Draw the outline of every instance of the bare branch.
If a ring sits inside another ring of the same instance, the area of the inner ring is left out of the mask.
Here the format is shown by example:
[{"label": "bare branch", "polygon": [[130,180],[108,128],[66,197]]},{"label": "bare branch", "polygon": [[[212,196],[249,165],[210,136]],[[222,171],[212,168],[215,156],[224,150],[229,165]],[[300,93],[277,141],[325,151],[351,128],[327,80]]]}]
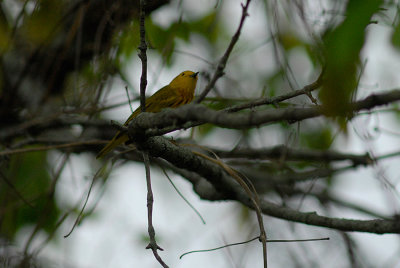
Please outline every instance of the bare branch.
[{"label": "bare branch", "polygon": [[147,53],[146,55],[147,46],[145,36],[145,16],[146,0],[140,0],[140,33],[139,58],[141,59],[142,67],[142,71],[140,83],[140,99],[141,111],[145,113],[145,94],[147,83]]},{"label": "bare branch", "polygon": [[[152,223],[153,215],[153,205],[154,201],[151,182],[150,169],[150,163],[148,153],[147,151],[143,151],[142,154],[146,173],[147,193],[147,203],[148,225],[148,230],[150,241],[146,248],[147,249],[151,249],[156,260],[164,267],[168,267],[167,265],[158,254],[158,250],[163,250],[157,243],[155,237],[155,232],[154,227]],[[145,112],[145,94],[147,83],[147,53],[146,55],[147,46],[145,38],[145,14],[146,0],[140,0],[140,44],[139,48],[140,52],[139,56],[141,60],[142,64],[142,73],[140,83],[140,98],[141,112]]]},{"label": "bare branch", "polygon": [[[219,192],[222,201],[227,199],[236,200],[244,204],[250,208],[254,209],[252,202],[244,191],[228,176],[226,172],[217,165],[193,154],[190,150],[178,146],[173,144],[162,137],[153,137],[140,144],[141,149],[145,149],[154,157],[161,157],[177,167],[185,169],[198,174],[212,184],[215,189]],[[359,220],[332,218],[318,215],[316,212],[302,212],[286,207],[282,207],[265,200],[260,200],[263,213],[275,217],[301,223],[335,229],[345,231],[353,231],[375,233],[379,234],[388,233],[400,233],[400,223],[396,220]]]},{"label": "bare branch", "polygon": [[[130,132],[134,129],[147,129],[146,135],[152,136],[165,134],[171,131],[195,126],[206,123],[211,123],[217,126],[225,128],[240,129],[256,127],[270,123],[280,122],[282,121],[295,122],[324,115],[324,110],[322,106],[318,106],[302,108],[287,108],[270,110],[254,111],[243,113],[229,113],[225,111],[216,111],[199,104],[190,104],[174,109],[169,109],[159,113],[154,114],[150,113],[145,113],[140,115],[131,122],[129,126]],[[363,100],[358,101],[352,104],[352,112],[357,112],[361,110],[368,110],[378,106],[389,104],[400,100],[400,90],[393,90],[388,92],[378,94],[374,94],[369,96]],[[166,129],[161,128],[166,127]]]},{"label": "bare branch", "polygon": [[231,112],[236,112],[245,109],[253,108],[259,106],[263,105],[274,104],[293,98],[301,95],[305,95],[310,96],[312,91],[316,90],[317,89],[321,86],[322,82],[322,80],[323,72],[322,72],[317,80],[311,84],[305,86],[301,89],[295,90],[283,95],[278,96],[270,98],[266,97],[267,98],[261,98],[257,100],[250,102],[234,106],[224,109],[224,111]]},{"label": "bare branch", "polygon": [[195,103],[200,103],[207,95],[215,85],[216,81],[222,76],[224,75],[224,70],[229,57],[232,51],[240,36],[241,31],[244,24],[244,20],[248,15],[247,11],[251,0],[247,0],[246,4],[244,6],[242,3],[242,14],[238,28],[234,35],[233,35],[230,43],[227,49],[217,65],[217,68],[211,80],[203,91],[198,97],[195,101]]},{"label": "bare branch", "polygon": [[369,165],[374,161],[368,153],[362,154],[355,154],[343,153],[331,150],[318,150],[302,149],[290,148],[284,145],[279,145],[269,148],[236,148],[233,150],[227,151],[214,148],[209,148],[220,157],[225,158],[239,158],[262,159],[282,159],[292,161],[316,161],[321,162],[344,161],[352,161],[354,165]]},{"label": "bare branch", "polygon": [[151,249],[153,253],[153,254],[159,263],[164,267],[168,267],[158,254],[158,250],[164,250],[160,247],[159,247],[156,241],[155,236],[155,231],[154,227],[152,223],[153,215],[153,207],[154,199],[152,189],[150,171],[150,163],[148,155],[148,152],[142,152],[146,173],[147,196],[147,203],[148,225],[148,230],[150,241],[148,245],[147,244],[146,249]]}]

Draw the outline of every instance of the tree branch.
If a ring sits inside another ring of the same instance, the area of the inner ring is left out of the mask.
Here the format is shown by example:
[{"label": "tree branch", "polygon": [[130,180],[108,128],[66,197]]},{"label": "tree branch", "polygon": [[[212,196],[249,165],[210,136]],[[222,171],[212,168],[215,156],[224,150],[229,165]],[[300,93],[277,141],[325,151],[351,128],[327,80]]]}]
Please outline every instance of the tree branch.
[{"label": "tree branch", "polygon": [[[168,268],[168,266],[162,259],[158,254],[158,250],[164,250],[158,246],[155,236],[155,230],[153,224],[153,209],[154,199],[152,190],[150,168],[150,163],[148,153],[147,151],[142,151],[143,159],[144,164],[146,173],[147,197],[148,231],[150,241],[146,248],[147,249],[151,249],[155,258],[163,267]],[[140,83],[140,102],[141,112],[145,112],[146,103],[145,105],[146,98],[145,94],[147,83],[147,53],[146,55],[147,46],[145,38],[145,10],[147,2],[146,0],[140,0],[140,42],[139,51],[140,49],[139,58],[141,59],[142,67],[142,71]]]},{"label": "tree branch", "polygon": [[302,95],[310,95],[312,91],[313,91],[319,88],[322,84],[323,72],[321,72],[321,73],[317,80],[311,84],[305,86],[301,89],[295,90],[283,95],[278,96],[270,98],[270,97],[261,98],[257,100],[250,102],[233,106],[228,108],[224,109],[224,111],[231,112],[235,112],[246,109],[252,108],[263,105],[274,104],[293,98]]},{"label": "tree branch", "polygon": [[[253,209],[251,201],[241,187],[237,185],[229,175],[217,165],[193,154],[190,150],[178,146],[168,141],[162,137],[153,137],[145,141],[139,145],[140,149],[148,150],[149,154],[154,157],[160,157],[166,160],[176,167],[188,170],[187,175],[191,172],[199,175],[208,181],[218,192],[222,200],[232,199],[238,201]],[[350,231],[367,232],[380,234],[387,233],[400,233],[400,222],[393,220],[358,220],[331,218],[325,216],[321,216],[314,212],[309,213],[297,211],[293,209],[279,206],[265,200],[260,200],[263,213],[275,217],[301,223],[335,229],[345,231]],[[199,182],[199,178],[197,178],[196,182]]]},{"label": "tree branch", "polygon": [[140,16],[139,20],[140,28],[140,33],[139,58],[141,59],[142,67],[142,72],[140,82],[140,101],[141,111],[145,113],[145,103],[146,99],[145,94],[147,83],[147,56],[146,52],[147,50],[147,46],[145,36],[145,15],[146,1],[144,0],[140,0]]},{"label": "tree branch", "polygon": [[233,49],[239,38],[244,22],[245,19],[248,15],[247,11],[251,0],[247,0],[246,4],[244,6],[242,3],[242,14],[238,28],[234,35],[233,35],[230,43],[227,49],[217,65],[217,68],[211,80],[203,91],[198,97],[195,101],[195,103],[200,103],[207,95],[215,85],[216,81],[222,76],[224,75],[224,70],[229,57]]},{"label": "tree branch", "polygon": [[[256,127],[270,123],[284,121],[295,122],[324,115],[324,110],[322,106],[318,106],[302,108],[286,108],[270,110],[254,111],[243,113],[229,113],[225,111],[216,111],[199,104],[190,104],[174,109],[168,109],[159,113],[145,113],[132,120],[129,126],[130,131],[137,129],[146,130],[145,134],[151,136],[166,134],[171,131],[181,129],[188,128],[206,123],[210,123],[223,128],[242,129]],[[378,106],[389,104],[400,100],[400,90],[393,90],[388,92],[377,94],[373,94],[362,100],[355,102],[351,105],[353,113],[362,110],[368,110]]]},{"label": "tree branch", "polygon": [[353,165],[369,165],[374,161],[368,153],[360,155],[361,154],[351,154],[330,150],[320,150],[300,149],[290,148],[284,145],[279,145],[269,148],[236,148],[233,150],[228,151],[215,148],[208,148],[222,158],[239,158],[262,159],[280,159],[292,161],[316,161],[321,162],[344,161],[352,161]]}]

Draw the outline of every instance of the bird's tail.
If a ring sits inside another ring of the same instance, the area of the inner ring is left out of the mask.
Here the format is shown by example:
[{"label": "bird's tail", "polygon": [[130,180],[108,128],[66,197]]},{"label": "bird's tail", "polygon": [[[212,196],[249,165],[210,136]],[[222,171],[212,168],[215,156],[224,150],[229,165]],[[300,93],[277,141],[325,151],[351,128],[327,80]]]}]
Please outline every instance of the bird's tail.
[{"label": "bird's tail", "polygon": [[111,151],[116,147],[121,144],[129,140],[129,137],[125,134],[122,135],[118,132],[110,142],[97,154],[96,159],[101,158],[107,154]]}]

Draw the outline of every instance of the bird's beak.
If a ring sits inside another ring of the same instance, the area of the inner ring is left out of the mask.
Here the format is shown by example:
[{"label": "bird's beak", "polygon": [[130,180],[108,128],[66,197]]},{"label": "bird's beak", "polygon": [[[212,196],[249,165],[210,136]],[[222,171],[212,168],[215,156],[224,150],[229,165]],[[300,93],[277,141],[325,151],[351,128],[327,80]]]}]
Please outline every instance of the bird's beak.
[{"label": "bird's beak", "polygon": [[190,77],[195,78],[196,78],[199,73],[200,72],[197,72],[191,75],[190,76]]}]

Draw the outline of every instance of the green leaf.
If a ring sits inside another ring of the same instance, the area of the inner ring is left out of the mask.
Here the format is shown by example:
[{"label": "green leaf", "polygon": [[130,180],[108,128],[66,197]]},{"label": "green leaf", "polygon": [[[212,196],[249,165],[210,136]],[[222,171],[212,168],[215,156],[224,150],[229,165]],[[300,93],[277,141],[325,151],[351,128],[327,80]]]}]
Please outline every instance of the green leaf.
[{"label": "green leaf", "polygon": [[391,40],[393,45],[398,49],[400,49],[400,19],[399,22],[398,22],[392,35],[392,39]]},{"label": "green leaf", "polygon": [[268,77],[266,81],[267,87],[267,91],[268,97],[274,97],[280,94],[280,90],[282,87],[284,79],[285,72],[284,71],[282,68],[279,68],[275,73]]},{"label": "green leaf", "polygon": [[156,49],[162,56],[168,65],[172,64],[172,59],[173,51],[175,47],[175,42],[176,32],[170,29],[174,27],[174,23],[169,29],[165,29],[160,26],[155,24],[151,19],[146,19],[146,32],[148,41],[150,47]]},{"label": "green leaf", "polygon": [[60,20],[62,17],[62,12],[64,8],[62,1],[44,0],[40,0],[38,3],[38,8],[34,10],[30,17],[27,18],[22,26],[22,30],[25,36],[28,40],[34,44],[39,45],[51,40],[51,37],[55,35],[60,28],[58,27]]},{"label": "green leaf", "polygon": [[[44,152],[33,152],[31,153],[21,154],[12,156],[7,166],[2,168],[2,172],[4,176],[13,186],[8,185],[3,177],[0,184],[0,201],[2,205],[2,210],[6,212],[2,216],[2,223],[0,227],[0,232],[10,238],[14,236],[18,230],[24,226],[34,224],[38,224],[40,228],[46,231],[51,231],[54,227],[59,215],[59,211],[55,203],[54,196],[48,194],[52,183],[49,175],[47,171],[47,163],[46,158],[47,154]],[[32,205],[32,207],[27,205],[16,192],[17,191],[26,200]]]},{"label": "green leaf", "polygon": [[10,35],[10,30],[8,26],[5,21],[0,19],[0,55],[2,55],[5,51],[7,48],[7,46],[11,40]]},{"label": "green leaf", "polygon": [[383,1],[377,0],[352,0],[348,2],[344,21],[336,28],[326,34],[324,41],[326,46],[324,52],[326,64],[324,83],[319,95],[324,107],[326,114],[330,116],[339,116],[344,117],[349,116],[349,106],[357,86],[357,66],[359,62],[360,52],[363,46],[365,39],[365,29],[370,24],[371,18],[378,10]]},{"label": "green leaf", "polygon": [[217,12],[212,11],[214,12],[212,12],[197,20],[192,21],[187,23],[192,32],[195,32],[200,34],[206,38],[210,43],[214,43],[217,39],[222,30],[219,26]]},{"label": "green leaf", "polygon": [[128,25],[124,29],[121,34],[117,39],[116,42],[118,45],[118,51],[117,53],[119,57],[116,58],[124,60],[129,60],[131,57],[133,52],[136,52],[139,45],[140,40],[139,33],[139,27],[138,23],[134,22],[133,22]]},{"label": "green leaf", "polygon": [[332,143],[333,139],[331,129],[327,128],[322,128],[324,129],[320,129],[301,134],[300,138],[301,144],[302,144],[309,148],[313,149],[324,150],[329,149]]},{"label": "green leaf", "polygon": [[280,44],[281,44],[283,48],[287,51],[291,50],[293,48],[304,45],[304,43],[296,34],[289,31],[282,31],[284,32],[280,32],[278,36]]}]

